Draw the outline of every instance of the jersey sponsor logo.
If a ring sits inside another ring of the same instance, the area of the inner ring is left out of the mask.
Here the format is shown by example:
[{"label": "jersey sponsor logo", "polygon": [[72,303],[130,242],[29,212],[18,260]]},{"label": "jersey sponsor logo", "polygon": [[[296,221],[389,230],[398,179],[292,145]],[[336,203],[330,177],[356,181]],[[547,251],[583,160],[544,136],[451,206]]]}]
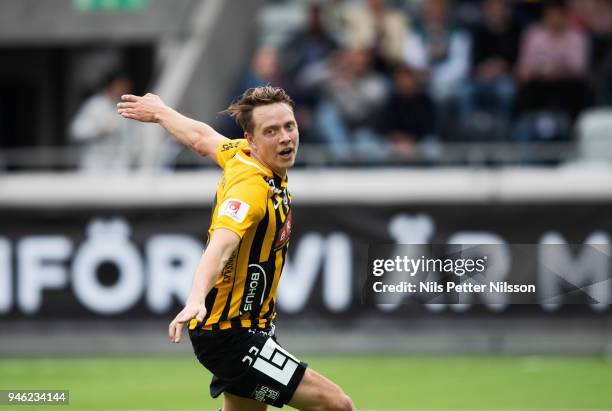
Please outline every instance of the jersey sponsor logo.
[{"label": "jersey sponsor logo", "polygon": [[[250,264],[247,279],[244,302],[241,310],[241,313],[252,311],[255,306],[260,306],[263,302],[264,294],[266,286],[266,274],[264,269],[259,264]],[[260,295],[260,302],[256,301],[258,294]],[[261,289],[261,292],[257,292]]]},{"label": "jersey sponsor logo", "polygon": [[279,230],[277,234],[276,241],[273,248],[275,251],[281,248],[286,245],[290,238],[292,229],[292,214],[291,209],[287,215],[287,216],[283,225]]},{"label": "jersey sponsor logo", "polygon": [[239,223],[242,223],[244,220],[250,207],[247,203],[238,199],[226,199],[222,204],[218,212],[218,217],[227,216]]},{"label": "jersey sponsor logo", "polygon": [[237,147],[239,146],[239,143],[235,142],[229,142],[231,143],[226,143],[222,144],[221,148],[221,152],[224,152]]}]

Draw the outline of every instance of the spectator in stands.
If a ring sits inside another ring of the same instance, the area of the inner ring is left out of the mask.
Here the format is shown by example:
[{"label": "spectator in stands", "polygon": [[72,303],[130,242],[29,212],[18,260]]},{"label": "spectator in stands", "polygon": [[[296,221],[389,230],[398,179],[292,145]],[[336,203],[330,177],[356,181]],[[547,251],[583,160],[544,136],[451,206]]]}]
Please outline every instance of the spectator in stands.
[{"label": "spectator in stands", "polygon": [[405,61],[414,68],[423,68],[429,71],[429,89],[432,97],[437,104],[447,104],[456,94],[458,86],[465,79],[469,72],[470,38],[469,34],[455,26],[451,23],[449,13],[449,2],[445,0],[430,0],[422,2],[420,24],[416,27],[416,31],[409,41],[405,50]]},{"label": "spectator in stands", "polygon": [[323,10],[320,4],[311,4],[308,10],[308,15],[305,27],[299,30],[293,34],[282,48],[283,63],[286,73],[291,77],[299,76],[300,71],[311,64],[315,64],[327,59],[331,53],[338,49],[338,43],[329,32],[323,22]]},{"label": "spectator in stands", "polygon": [[395,152],[407,155],[412,154],[414,144],[434,134],[435,112],[433,103],[429,96],[424,92],[420,74],[413,69],[404,65],[394,69],[394,91],[387,100],[379,118],[377,130],[385,136]]},{"label": "spectator in stands", "polygon": [[[250,64],[244,73],[237,87],[233,93],[234,98],[242,94],[244,90],[257,87],[269,85],[280,87],[289,92],[293,91],[290,85],[287,77],[282,69],[280,62],[279,53],[274,47],[266,46],[262,46],[255,51]],[[217,121],[215,127],[224,135],[235,137],[242,136],[243,132],[236,122],[228,116],[224,116]]]},{"label": "spectator in stands", "polygon": [[315,111],[315,123],[318,133],[336,157],[344,159],[349,158],[352,150],[370,151],[374,147],[378,146],[380,142],[372,133],[374,121],[389,93],[389,89],[386,79],[372,69],[372,55],[370,50],[365,48],[355,48],[341,51],[335,57],[315,68],[303,79],[304,85],[320,88],[324,96]]},{"label": "spectator in stands", "polygon": [[137,154],[129,142],[134,140],[127,135],[128,121],[116,115],[116,105],[120,100],[121,96],[130,92],[132,87],[132,81],[123,71],[116,71],[111,73],[104,79],[102,88],[83,103],[78,110],[70,125],[71,140],[76,143],[79,149],[79,157],[78,162],[79,168],[86,170],[101,170],[116,169],[125,170],[131,167],[134,156]]},{"label": "spectator in stands", "polygon": [[[559,118],[559,122],[571,122],[579,112],[589,104],[589,92],[587,86],[588,62],[588,42],[584,33],[569,26],[564,2],[560,0],[549,0],[544,3],[541,21],[528,29],[522,40],[519,53],[518,74],[521,85],[518,104],[519,113],[523,114],[514,136],[519,139],[534,139],[533,130],[529,123],[540,122],[532,116],[538,112],[555,113]],[[551,120],[555,119],[547,114]],[[566,120],[560,119],[567,116]]]},{"label": "spectator in stands", "polygon": [[493,114],[497,119],[507,124],[512,113],[516,91],[516,85],[513,75],[517,58],[520,33],[519,28],[513,24],[509,0],[482,0],[483,22],[473,33],[472,61],[472,76],[460,90],[460,98],[459,107],[462,118],[462,123],[472,122],[476,112]]},{"label": "spectator in stands", "polygon": [[256,50],[253,57],[251,65],[245,74],[240,85],[239,89],[244,90],[261,86],[270,85],[282,88],[288,90],[288,81],[280,65],[279,52],[274,48],[265,46]]},{"label": "spectator in stands", "polygon": [[589,77],[593,90],[595,90],[598,104],[607,105],[612,104],[612,2],[609,0],[573,0],[570,4],[572,23],[578,28],[584,29],[588,34],[590,45],[590,73]]},{"label": "spectator in stands", "polygon": [[419,23],[415,26],[415,30],[411,35],[405,51],[405,61],[408,65],[421,71],[427,80],[427,90],[435,105],[437,122],[436,127],[436,133],[450,140],[457,137],[456,111],[455,107],[460,85],[465,81],[469,72],[470,40],[469,34],[451,23],[449,8],[451,4],[448,0],[429,0],[421,2]]},{"label": "spectator in stands", "polygon": [[308,17],[304,28],[294,33],[282,48],[281,52],[284,69],[291,84],[292,96],[296,104],[295,115],[300,126],[301,138],[303,142],[316,141],[312,127],[312,114],[321,97],[319,90],[309,87],[303,87],[300,80],[305,73],[309,73],[313,67],[320,67],[339,47],[338,43],[328,30],[324,22],[324,10],[320,4],[314,3],[308,8]]},{"label": "spectator in stands", "polygon": [[386,0],[366,0],[362,3],[352,4],[342,9],[340,17],[344,27],[344,44],[350,48],[367,48],[372,49],[375,69],[384,73],[390,73],[390,67],[403,62],[409,33],[407,17],[400,11],[389,7]]}]

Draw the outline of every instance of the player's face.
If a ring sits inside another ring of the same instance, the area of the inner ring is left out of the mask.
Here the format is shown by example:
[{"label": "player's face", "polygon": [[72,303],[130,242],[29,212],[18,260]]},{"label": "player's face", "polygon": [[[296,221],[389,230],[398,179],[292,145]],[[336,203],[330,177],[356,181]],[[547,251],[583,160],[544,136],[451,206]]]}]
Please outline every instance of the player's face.
[{"label": "player's face", "polygon": [[251,147],[252,155],[263,164],[267,166],[279,175],[284,175],[289,167],[293,166],[295,159],[299,143],[299,134],[297,125],[293,111],[289,105],[282,103],[276,103],[268,105],[259,106],[254,109],[252,115],[254,127],[252,135],[246,133]]}]

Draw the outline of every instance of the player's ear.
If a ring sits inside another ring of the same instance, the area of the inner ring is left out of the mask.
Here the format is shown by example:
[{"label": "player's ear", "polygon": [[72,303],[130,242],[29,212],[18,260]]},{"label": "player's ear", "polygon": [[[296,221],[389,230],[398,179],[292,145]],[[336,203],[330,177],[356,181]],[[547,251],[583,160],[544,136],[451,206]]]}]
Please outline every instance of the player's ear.
[{"label": "player's ear", "polygon": [[244,133],[244,137],[249,143],[253,143],[253,136],[250,132],[246,131]]}]

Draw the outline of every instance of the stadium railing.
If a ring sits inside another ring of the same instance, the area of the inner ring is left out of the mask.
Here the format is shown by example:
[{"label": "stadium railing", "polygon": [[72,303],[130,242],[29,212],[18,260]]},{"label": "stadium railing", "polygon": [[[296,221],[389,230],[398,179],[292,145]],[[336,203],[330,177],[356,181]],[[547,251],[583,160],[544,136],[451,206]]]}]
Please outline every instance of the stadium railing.
[{"label": "stadium railing", "polygon": [[[389,147],[384,147],[378,153],[366,152],[347,146],[342,158],[335,157],[324,144],[301,144],[296,165],[300,167],[338,167],[355,166],[359,167],[378,166],[469,166],[473,167],[519,165],[555,165],[578,161],[582,158],[575,142],[541,143],[481,142],[477,143],[456,142],[458,143],[436,143],[418,144],[410,152],[395,152]],[[4,149],[0,151],[0,172],[37,171],[65,171],[76,170],[79,156],[77,147],[25,147],[21,148]],[[186,150],[180,150],[176,158],[165,159],[163,166],[165,170],[202,168],[213,165],[210,161]],[[610,163],[612,158],[600,157],[599,162]],[[143,168],[139,165],[135,164],[132,171]],[[604,142],[600,144],[612,146],[612,142]]]}]

